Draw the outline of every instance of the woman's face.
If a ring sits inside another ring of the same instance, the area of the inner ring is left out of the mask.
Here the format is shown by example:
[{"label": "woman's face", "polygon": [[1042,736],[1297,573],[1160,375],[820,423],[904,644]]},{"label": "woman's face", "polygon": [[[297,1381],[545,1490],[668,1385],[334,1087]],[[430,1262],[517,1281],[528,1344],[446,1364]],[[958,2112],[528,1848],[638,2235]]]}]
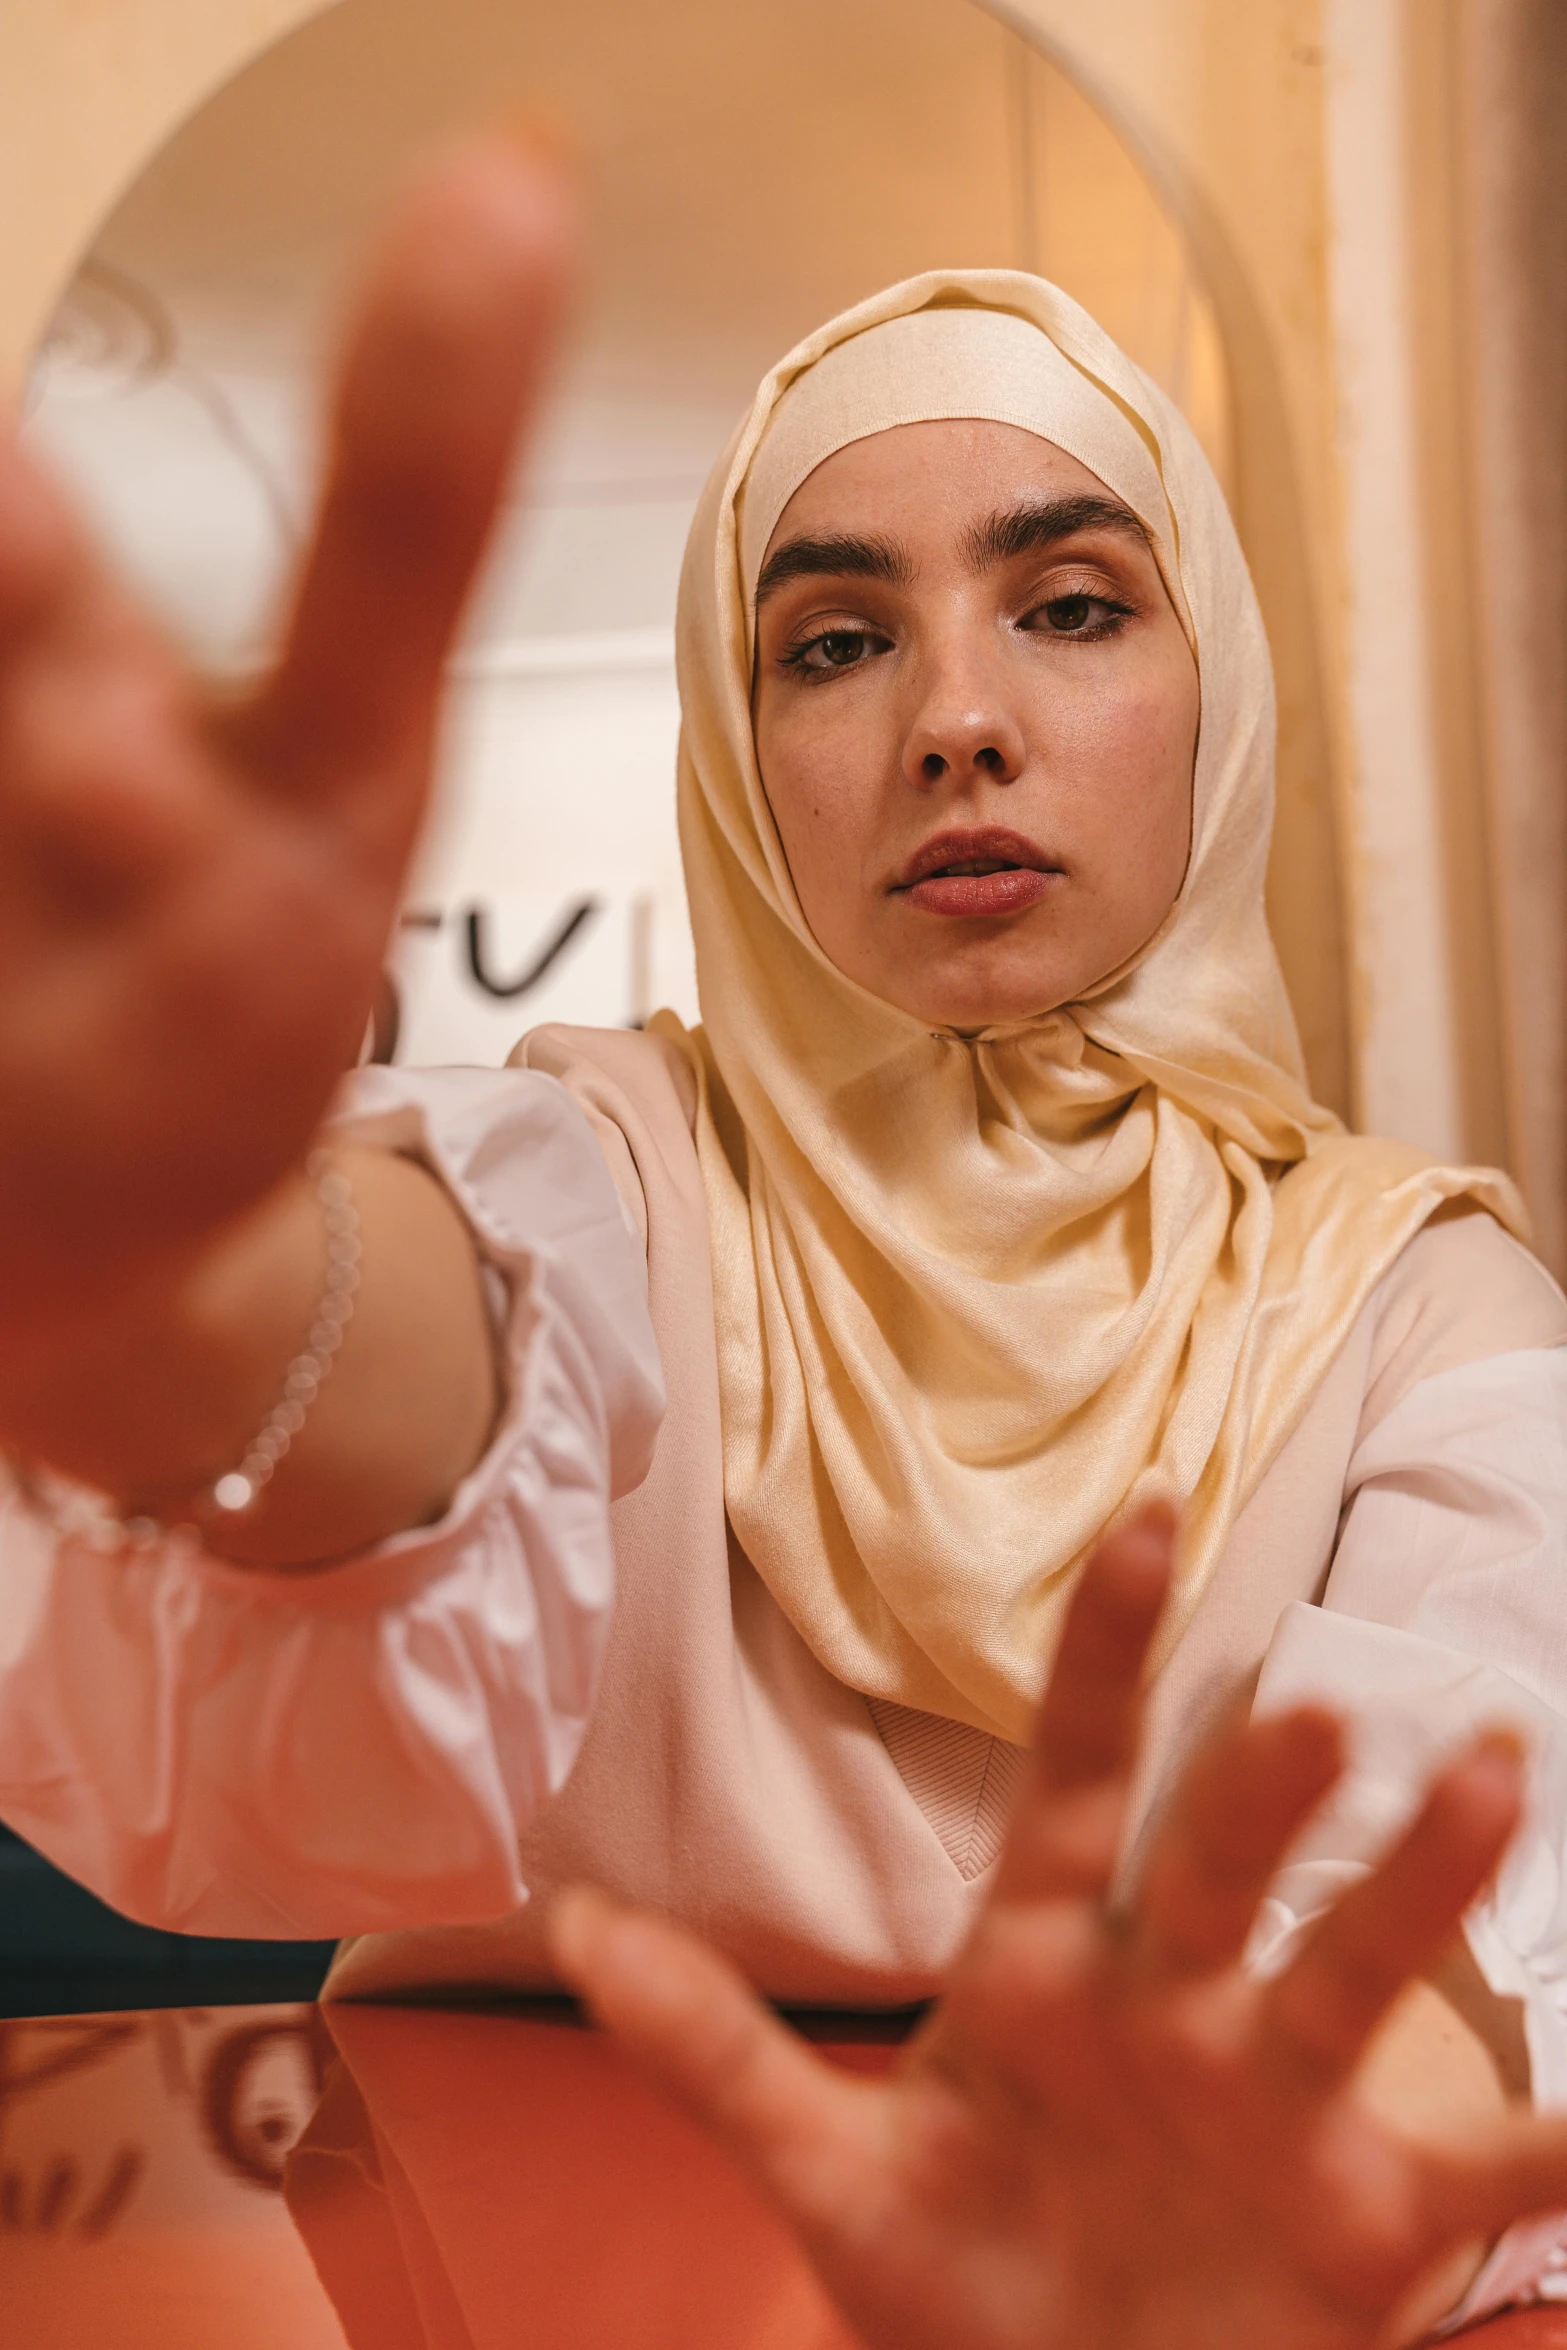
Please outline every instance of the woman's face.
[{"label": "woman's face", "polygon": [[777,525],[760,573],[754,721],[760,769],[801,903],[816,940],[834,964],[874,994],[934,1024],[970,1028],[1027,1018],[1082,996],[1157,931],[1181,887],[1188,855],[1199,692],[1195,663],[1139,523],[1086,467],[1025,429],[975,420],[903,425],[852,444],[822,463],[792,496]]}]

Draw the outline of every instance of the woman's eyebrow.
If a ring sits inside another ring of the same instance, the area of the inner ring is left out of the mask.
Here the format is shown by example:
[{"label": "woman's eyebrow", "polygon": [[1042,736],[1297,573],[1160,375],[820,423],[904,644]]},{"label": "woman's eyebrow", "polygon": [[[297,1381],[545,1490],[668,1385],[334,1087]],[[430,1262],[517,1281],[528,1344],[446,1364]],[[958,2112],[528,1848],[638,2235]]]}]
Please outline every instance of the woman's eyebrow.
[{"label": "woman's eyebrow", "polygon": [[788,581],[803,576],[875,578],[896,585],[907,585],[913,572],[907,553],[893,540],[842,534],[800,537],[786,542],[766,560],[758,581],[755,600],[757,607]]},{"label": "woman's eyebrow", "polygon": [[967,534],[967,554],[972,567],[979,572],[1023,554],[1040,551],[1088,529],[1108,529],[1133,537],[1146,547],[1151,543],[1146,527],[1133,511],[1118,500],[1088,493],[1035,502],[1031,501],[994,514]]}]

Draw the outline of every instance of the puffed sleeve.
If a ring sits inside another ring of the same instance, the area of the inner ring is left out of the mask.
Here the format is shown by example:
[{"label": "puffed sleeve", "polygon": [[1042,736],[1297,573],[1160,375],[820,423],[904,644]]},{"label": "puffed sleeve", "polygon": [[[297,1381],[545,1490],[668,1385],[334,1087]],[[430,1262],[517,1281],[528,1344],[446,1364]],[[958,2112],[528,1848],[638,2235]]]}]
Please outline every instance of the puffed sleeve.
[{"label": "puffed sleeve", "polygon": [[[1478,1967],[1494,1991],[1521,2004],[1537,2107],[1567,2110],[1567,1350],[1555,1347],[1506,1354],[1421,1379],[1362,1439],[1350,1465],[1347,1512],[1321,1606],[1296,1603],[1282,1615],[1260,1677],[1255,1706],[1266,1714],[1309,1700],[1330,1706],[1347,1721],[1349,1764],[1342,1782],[1302,1839],[1268,1901],[1249,1955],[1266,1972],[1282,1964],[1310,1922],[1365,1872],[1410,1817],[1438,1762],[1480,1728],[1513,1724],[1531,1751],[1527,1817],[1490,1894],[1471,1911],[1465,1930]],[[1451,2324],[1459,2325],[1514,2300],[1551,2294],[1563,2271],[1567,2216],[1525,2222],[1506,2235]]]},{"label": "puffed sleeve", "polygon": [[615,1581],[607,1505],[645,1475],[663,1408],[658,1356],[647,1310],[645,1258],[584,1115],[554,1079],[524,1070],[361,1071],[346,1089],[335,1131],[421,1159],[445,1184],[473,1232],[492,1302],[506,1398],[493,1441],[440,1520],[318,1573],[278,1574],[235,1568],[173,1541],[132,1557],[106,1555],[39,1523],[13,1488],[0,1493],[0,1814],[51,1859],[128,1915],[172,1930],[232,1936],[314,1937],[498,1916],[524,1901],[517,1836],[569,1774],[590,1715]]}]

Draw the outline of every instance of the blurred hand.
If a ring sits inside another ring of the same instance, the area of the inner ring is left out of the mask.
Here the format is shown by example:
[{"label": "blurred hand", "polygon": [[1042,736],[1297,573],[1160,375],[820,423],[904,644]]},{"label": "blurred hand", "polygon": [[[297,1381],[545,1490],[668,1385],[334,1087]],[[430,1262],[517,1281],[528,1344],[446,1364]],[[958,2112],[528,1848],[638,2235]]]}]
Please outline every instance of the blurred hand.
[{"label": "blurred hand", "polygon": [[0,1377],[28,1375],[19,1341],[58,1334],[255,1203],[300,1160],[339,1076],[355,1059],[428,787],[444,660],[554,334],[572,269],[572,204],[560,172],[539,155],[497,139],[459,151],[410,192],[386,235],[349,333],[335,401],[326,492],[276,673],[243,704],[214,706],[105,572],[55,489],[14,442],[0,448]]},{"label": "blurred hand", "polygon": [[767,2011],[723,1959],[678,1928],[579,1887],[559,1897],[551,1923],[560,1967],[644,2066],[729,2146],[798,2232],[830,2290],[871,2350],[1387,2350],[1436,2320],[1472,2272],[1481,2247],[1521,2214],[1567,2205],[1567,2123],[1501,2114],[1420,2144],[1378,2118],[1355,2078],[1369,2041],[1404,1990],[1435,1963],[1492,1871],[1519,1816],[1519,1756],[1509,1739],[1485,1739],[1440,1774],[1415,1822],[1378,1870],[1348,1894],[1275,1982],[1255,1982],[1239,1965],[1255,1911],[1291,1840],[1340,1772],[1339,1733],[1325,1716],[1305,1711],[1235,1730],[1195,1769],[1165,1826],[1132,1915],[1108,1909],[1140,1730],[1142,1665],[1167,1585],[1174,1528],[1152,1512],[1102,1546],[1077,1594],[1040,1715],[1031,1768],[989,1897],[938,2007],[885,2082],[835,2071]]},{"label": "blurred hand", "polygon": [[1567,2350],[1567,2310],[1558,2305],[1512,2311],[1463,2332],[1460,2338],[1464,2350]]}]

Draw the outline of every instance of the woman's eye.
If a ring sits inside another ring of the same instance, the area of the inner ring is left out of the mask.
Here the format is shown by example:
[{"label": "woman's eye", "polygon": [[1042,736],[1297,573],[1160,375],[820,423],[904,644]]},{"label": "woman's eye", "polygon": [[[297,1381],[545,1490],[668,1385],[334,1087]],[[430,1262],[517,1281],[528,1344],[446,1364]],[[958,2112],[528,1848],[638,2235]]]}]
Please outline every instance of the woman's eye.
[{"label": "woman's eye", "polygon": [[1084,591],[1055,597],[1035,609],[1025,624],[1036,632],[1091,640],[1114,633],[1128,613],[1128,607]]},{"label": "woman's eye", "polygon": [[784,655],[786,663],[797,670],[817,677],[854,668],[872,654],[890,649],[888,641],[865,629],[833,629],[821,633]]},{"label": "woman's eye", "polygon": [[1050,626],[1059,632],[1076,633],[1087,624],[1095,608],[1094,600],[1085,595],[1074,595],[1053,600],[1045,609]]}]

